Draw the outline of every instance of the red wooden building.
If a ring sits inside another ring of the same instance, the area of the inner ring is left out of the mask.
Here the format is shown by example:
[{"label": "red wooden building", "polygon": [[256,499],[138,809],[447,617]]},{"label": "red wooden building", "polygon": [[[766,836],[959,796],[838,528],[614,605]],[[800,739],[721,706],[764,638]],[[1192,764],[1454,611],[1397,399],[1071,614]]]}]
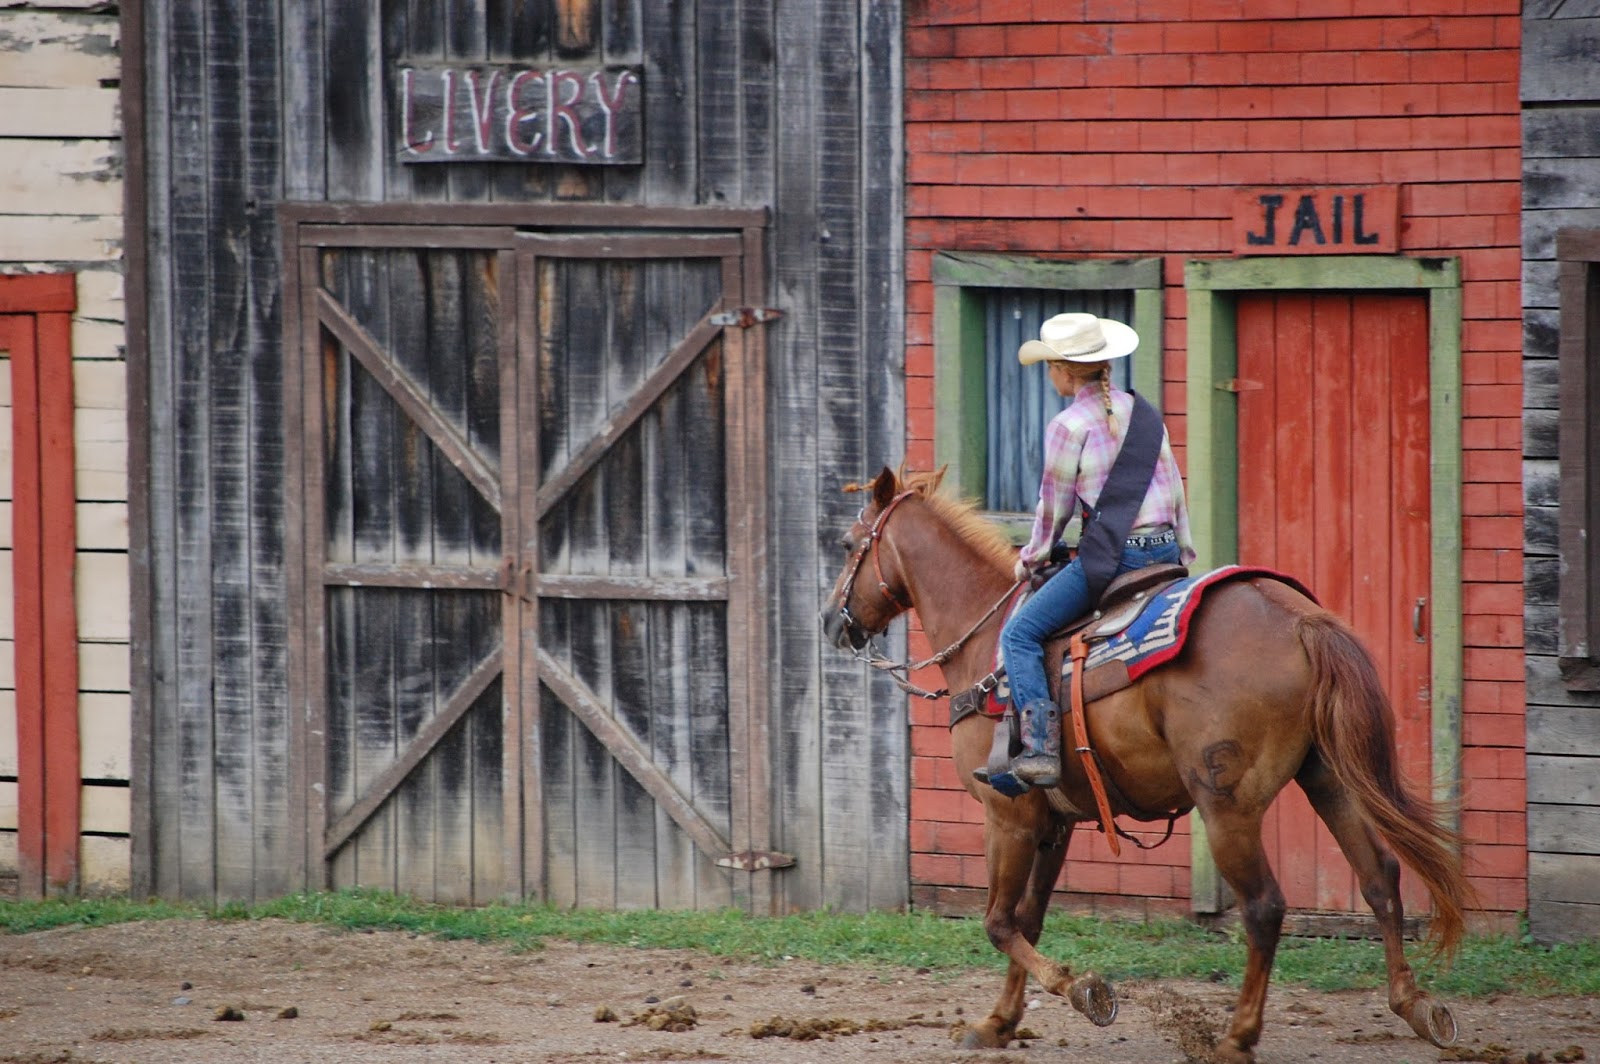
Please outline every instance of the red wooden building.
[{"label": "red wooden building", "polygon": [[[1036,293],[1123,307],[1144,340],[1132,363],[1132,383],[1159,398],[1186,473],[1202,567],[1238,560],[1296,573],[1361,631],[1376,653],[1397,709],[1401,750],[1411,776],[1443,799],[1458,799],[1467,865],[1491,926],[1508,926],[1528,903],[1524,720],[1519,55],[1522,22],[1516,0],[1415,0],[1405,5],[1354,0],[1146,0],[1135,5],[1101,0],[955,0],[908,5],[906,34],[908,459],[914,467],[949,462],[963,492],[984,498],[996,475],[985,459],[1015,427],[982,393],[982,364],[1014,359],[1015,347],[993,343],[995,317],[1020,319]],[[913,900],[957,911],[982,902],[981,811],[952,778],[942,706],[913,707]],[[1102,838],[1078,831],[1063,879],[1066,905],[1107,910],[1216,912],[1227,903],[1201,842],[1183,831],[1164,847],[1111,859]],[[1293,909],[1303,913],[1367,912],[1349,871],[1298,791],[1282,799],[1267,827],[1269,853]]]}]

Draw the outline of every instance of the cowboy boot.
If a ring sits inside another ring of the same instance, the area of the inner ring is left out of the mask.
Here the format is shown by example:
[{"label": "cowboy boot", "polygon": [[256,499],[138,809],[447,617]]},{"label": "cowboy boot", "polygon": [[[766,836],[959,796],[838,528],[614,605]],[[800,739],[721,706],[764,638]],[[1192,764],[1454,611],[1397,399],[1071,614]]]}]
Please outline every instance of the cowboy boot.
[{"label": "cowboy boot", "polygon": [[1031,789],[1029,785],[1017,779],[1012,771],[1012,761],[1023,749],[1015,711],[1008,707],[1002,717],[996,724],[991,750],[986,765],[973,771],[974,778],[992,787],[1007,797],[1019,797]]},{"label": "cowboy boot", "polygon": [[1024,751],[1010,764],[1010,774],[1023,783],[1035,787],[1053,787],[1060,781],[1060,756],[1062,737],[1061,708],[1047,698],[1028,703],[1020,712],[1021,735]]}]

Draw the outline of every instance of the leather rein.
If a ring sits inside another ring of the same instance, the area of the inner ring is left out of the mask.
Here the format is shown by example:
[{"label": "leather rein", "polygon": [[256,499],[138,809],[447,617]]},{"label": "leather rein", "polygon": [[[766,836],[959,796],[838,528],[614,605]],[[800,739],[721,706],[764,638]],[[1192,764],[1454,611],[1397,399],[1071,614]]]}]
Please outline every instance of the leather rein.
[{"label": "leather rein", "polygon": [[[840,593],[840,615],[850,629],[866,635],[863,647],[851,646],[852,655],[858,660],[889,674],[892,681],[905,693],[933,701],[951,694],[947,687],[930,692],[909,682],[909,674],[932,665],[943,666],[1012,599],[1024,581],[1017,581],[957,640],[928,658],[918,662],[895,662],[880,651],[872,640],[883,633],[870,631],[850,611],[849,604],[853,597],[855,583],[870,553],[880,594],[903,610],[912,609],[912,602],[895,592],[885,580],[879,557],[879,544],[889,517],[900,503],[917,492],[905,491],[895,496],[873,521],[867,537],[857,549]],[[859,518],[864,524],[866,511],[863,507]]]}]

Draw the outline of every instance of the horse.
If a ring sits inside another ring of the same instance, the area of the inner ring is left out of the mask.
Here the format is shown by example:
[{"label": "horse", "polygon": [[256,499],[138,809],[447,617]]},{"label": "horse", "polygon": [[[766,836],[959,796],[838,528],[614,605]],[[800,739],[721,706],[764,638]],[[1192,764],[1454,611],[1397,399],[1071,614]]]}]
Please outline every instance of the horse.
[{"label": "horse", "polygon": [[[1273,799],[1293,779],[1348,858],[1382,933],[1390,1008],[1422,1038],[1441,1048],[1455,1043],[1457,1025],[1449,1008],[1420,989],[1403,950],[1400,860],[1425,884],[1433,904],[1430,936],[1435,953],[1450,958],[1460,943],[1473,894],[1459,866],[1460,835],[1440,824],[1443,806],[1415,794],[1398,773],[1393,711],[1370,655],[1347,624],[1282,580],[1243,577],[1210,587],[1194,612],[1185,648],[1171,661],[1092,705],[1087,734],[1107,776],[1131,807],[1146,811],[1199,812],[1215,864],[1239,900],[1248,949],[1245,972],[1230,1026],[1213,1051],[1213,1059],[1228,1064],[1253,1062],[1273,962],[1287,905],[1261,846],[1262,820]],[[862,655],[897,615],[914,608],[932,647],[949,691],[966,691],[990,673],[1004,608],[1014,589],[1015,547],[971,505],[938,492],[942,471],[900,477],[886,468],[865,487],[869,499],[841,542],[846,560],[820,615],[825,636],[835,647]],[[984,806],[987,895],[983,924],[990,942],[1010,959],[1002,991],[990,1014],[964,1034],[965,1048],[1004,1048],[1017,1036],[1028,976],[1103,1027],[1116,1018],[1116,991],[1096,972],[1077,976],[1035,948],[1075,823],[1099,818],[1085,771],[1068,752],[1057,787],[1009,798],[973,778],[988,757],[995,729],[991,718],[975,713],[952,725],[953,756],[965,789]]]}]

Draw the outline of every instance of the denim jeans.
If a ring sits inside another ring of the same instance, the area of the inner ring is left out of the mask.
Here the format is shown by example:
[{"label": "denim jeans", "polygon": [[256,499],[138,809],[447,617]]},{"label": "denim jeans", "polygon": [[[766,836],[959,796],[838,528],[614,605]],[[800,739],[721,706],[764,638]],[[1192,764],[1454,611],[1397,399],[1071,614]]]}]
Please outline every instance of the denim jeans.
[{"label": "denim jeans", "polygon": [[[1043,663],[1043,646],[1052,634],[1088,612],[1093,607],[1081,563],[1075,560],[1051,578],[1014,613],[1003,628],[1000,638],[1013,704],[1019,710],[1032,702],[1050,698],[1050,692]],[[1180,548],[1174,543],[1143,549],[1125,546],[1117,574],[1159,563],[1179,563]]]}]

